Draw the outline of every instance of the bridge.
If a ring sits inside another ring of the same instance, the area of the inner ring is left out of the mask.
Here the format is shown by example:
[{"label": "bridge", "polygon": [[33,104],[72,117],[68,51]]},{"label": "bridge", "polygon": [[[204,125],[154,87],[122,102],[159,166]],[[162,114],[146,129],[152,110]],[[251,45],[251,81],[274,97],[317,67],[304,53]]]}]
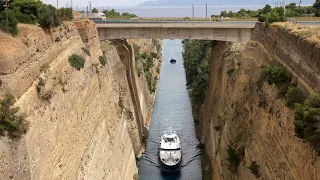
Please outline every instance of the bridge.
[{"label": "bridge", "polygon": [[176,21],[168,20],[161,20],[157,21],[153,20],[142,20],[144,21],[136,20],[95,20],[100,40],[115,39],[133,39],[137,38],[154,39],[190,39],[209,40],[213,40],[233,42],[241,43],[242,42],[248,42],[250,39],[252,30],[255,26],[256,21],[190,21],[174,20]]}]

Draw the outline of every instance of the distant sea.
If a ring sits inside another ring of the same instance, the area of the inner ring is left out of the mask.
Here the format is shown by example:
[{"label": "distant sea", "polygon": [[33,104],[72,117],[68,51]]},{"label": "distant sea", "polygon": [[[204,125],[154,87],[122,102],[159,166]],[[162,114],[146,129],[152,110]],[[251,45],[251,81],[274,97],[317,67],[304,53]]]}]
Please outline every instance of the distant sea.
[{"label": "distant sea", "polygon": [[[135,14],[140,17],[192,17],[192,6],[188,7],[184,6],[180,6],[160,7],[138,7],[132,6],[134,7],[98,7],[97,9],[100,11],[105,10],[109,10],[114,9],[120,13],[124,12],[128,12],[134,14]],[[258,6],[233,6],[235,7],[227,6],[208,6],[207,9],[207,13],[209,18],[212,14],[214,14],[218,15],[223,10],[236,12],[243,8],[247,10],[255,10],[265,7],[261,5],[260,6],[256,5]],[[204,6],[195,6],[194,9],[194,16],[197,17],[206,17],[206,7]],[[84,10],[84,8],[80,8],[77,10]]]},{"label": "distant sea", "polygon": [[[96,7],[99,11],[115,9],[117,11],[121,13],[124,12],[128,12],[134,14],[135,14],[140,17],[192,17],[192,6],[178,6],[160,7],[162,6],[156,7],[140,7],[136,6],[126,7],[119,7],[105,6],[103,7]],[[245,5],[241,6],[208,6],[207,9],[207,13],[209,18],[212,14],[219,15],[221,11],[225,10],[228,11],[238,12],[241,8],[243,8],[247,10],[255,10],[263,8],[266,5]],[[197,17],[206,17],[206,7],[204,6],[195,6],[194,9],[194,16]],[[87,8],[81,8],[73,7],[76,9],[80,10],[84,10]],[[310,4],[302,4],[302,6],[310,6]]]}]

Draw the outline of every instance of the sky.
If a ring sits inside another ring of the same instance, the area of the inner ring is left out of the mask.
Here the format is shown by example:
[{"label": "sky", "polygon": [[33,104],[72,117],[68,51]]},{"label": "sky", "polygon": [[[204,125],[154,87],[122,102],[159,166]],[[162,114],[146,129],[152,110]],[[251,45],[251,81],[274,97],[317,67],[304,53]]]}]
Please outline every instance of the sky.
[{"label": "sky", "polygon": [[[87,6],[89,1],[93,2],[92,3],[92,8],[97,7],[105,7],[107,8],[108,6],[113,7],[123,7],[134,6],[144,2],[148,0],[73,0],[73,7],[75,8],[76,6],[81,7],[85,7]],[[58,0],[59,2],[59,7],[66,7],[67,3],[68,3],[69,8],[71,4],[71,0]],[[57,2],[57,0],[42,0],[43,2],[51,4],[55,6],[56,6]],[[287,3],[293,2],[297,2],[299,0],[286,0]],[[302,2],[307,2],[311,1],[312,2],[316,0],[302,0]],[[281,0],[274,0],[277,1],[283,1]],[[271,1],[269,0],[264,0],[265,1]],[[222,2],[223,2],[223,0],[219,0]],[[260,0],[260,1],[264,1],[262,0]],[[237,1],[239,0],[234,0]],[[245,5],[245,0],[244,3]],[[208,0],[210,1],[212,0]]]},{"label": "sky", "polygon": [[[92,7],[113,6],[133,6],[141,3],[147,1],[145,0],[90,0],[92,3]],[[88,3],[89,0],[73,0],[73,4],[74,8],[77,4],[80,7],[86,7]],[[59,0],[59,7],[63,6],[65,7],[67,3],[71,4],[71,0]],[[57,0],[42,0],[43,2],[51,4],[55,6],[56,6],[57,2]]]}]

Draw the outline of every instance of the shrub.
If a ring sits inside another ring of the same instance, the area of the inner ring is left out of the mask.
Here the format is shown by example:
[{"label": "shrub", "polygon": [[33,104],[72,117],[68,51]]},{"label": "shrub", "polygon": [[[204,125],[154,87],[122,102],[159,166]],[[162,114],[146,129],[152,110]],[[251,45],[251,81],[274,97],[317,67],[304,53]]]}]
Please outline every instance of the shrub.
[{"label": "shrub", "polygon": [[148,63],[149,62],[152,61],[153,63],[153,56],[152,55],[148,55],[147,58]]},{"label": "shrub", "polygon": [[157,52],[160,52],[161,50],[161,44],[157,44],[156,46]]},{"label": "shrub", "polygon": [[145,73],[146,78],[148,87],[150,92],[153,92],[152,81],[151,73],[149,71]]},{"label": "shrub", "polygon": [[155,46],[158,44],[158,40],[156,39],[152,39],[152,43],[154,47]]},{"label": "shrub", "polygon": [[30,15],[24,14],[17,10],[15,11],[14,11],[16,19],[19,21],[17,22],[28,24],[33,24],[37,22],[36,16],[32,15]]},{"label": "shrub", "polygon": [[140,46],[136,44],[133,44],[133,48],[136,61],[137,60],[139,60],[141,58],[140,53]]},{"label": "shrub", "polygon": [[55,27],[59,26],[61,22],[60,23],[60,18],[58,12],[55,7],[54,7],[51,5],[43,4],[40,8],[38,12],[38,22],[42,28],[43,27],[48,28]]},{"label": "shrub", "polygon": [[285,84],[291,83],[292,79],[292,75],[286,71],[286,69],[282,67],[270,66],[262,66],[261,69],[262,74],[261,77],[262,79],[266,79],[269,84],[275,84],[278,88]]},{"label": "shrub", "polygon": [[71,20],[73,19],[73,15],[72,10],[71,8],[60,8],[58,11],[58,12],[60,16],[61,20]]},{"label": "shrub", "polygon": [[297,136],[304,139],[308,140],[315,148],[316,152],[320,155],[320,128],[318,125],[320,122],[320,95],[316,94],[309,98],[302,104],[296,103],[294,107],[295,120],[294,125],[295,123],[295,131]]},{"label": "shrub", "polygon": [[42,5],[43,5],[41,1],[31,0],[15,0],[10,4],[10,8],[13,9],[14,12],[17,19],[20,23],[24,23],[33,24],[37,22],[38,11]]},{"label": "shrub", "polygon": [[229,170],[232,171],[236,171],[238,167],[239,166],[241,161],[244,156],[244,149],[245,148],[241,147],[237,149],[236,148],[236,147],[231,144],[232,145],[228,145],[227,152],[228,156],[227,159],[229,163],[228,166],[229,166]]},{"label": "shrub", "polygon": [[136,70],[139,78],[141,76],[142,72],[142,67],[140,66],[136,63]]},{"label": "shrub", "polygon": [[82,57],[75,54],[74,54],[70,56],[68,60],[70,65],[76,69],[79,70],[84,67],[85,61],[83,57],[82,59]]},{"label": "shrub", "polygon": [[272,23],[277,22],[282,22],[286,21],[286,19],[284,15],[284,8],[282,7],[278,7],[274,8],[270,11],[269,12],[270,8],[269,7],[267,12],[264,7],[264,12],[263,12],[259,15],[258,20],[261,22],[265,22],[266,26],[268,26]]},{"label": "shrub", "polygon": [[234,72],[235,68],[230,68],[227,70],[227,74],[231,77],[232,73]]},{"label": "shrub", "polygon": [[140,55],[142,59],[147,59],[148,54],[146,52],[142,52]]},{"label": "shrub", "polygon": [[91,56],[90,51],[86,48],[82,47],[84,48],[80,48],[89,56]]},{"label": "shrub", "polygon": [[295,87],[289,87],[287,92],[286,95],[286,105],[291,108],[293,108],[295,103],[302,103],[304,102],[306,98],[304,94],[299,88]]},{"label": "shrub", "polygon": [[43,64],[40,68],[40,72],[43,73],[47,72],[49,70],[50,66],[48,63]]},{"label": "shrub", "polygon": [[138,174],[134,174],[133,179],[134,180],[139,180],[139,175]]},{"label": "shrub", "polygon": [[8,23],[6,20],[6,16],[5,11],[4,11],[0,13],[0,29],[2,29],[2,30],[11,34],[14,36],[18,34],[18,30],[17,26],[18,22],[13,11],[10,10],[8,13]]},{"label": "shrub", "polygon": [[216,126],[214,127],[216,131],[220,131],[221,129],[221,127],[220,126]]},{"label": "shrub", "polygon": [[312,33],[310,32],[301,32],[297,35],[301,38],[304,39],[308,38],[312,36]]},{"label": "shrub", "polygon": [[40,96],[41,91],[44,86],[45,86],[45,82],[43,78],[39,78],[39,80],[36,86],[36,90],[38,95]]},{"label": "shrub", "polygon": [[99,56],[99,60],[101,65],[104,66],[106,65],[106,58],[103,56]]},{"label": "shrub", "polygon": [[259,178],[260,176],[260,175],[259,171],[260,167],[257,163],[256,161],[253,161],[249,167],[248,167],[251,171],[251,173],[255,175],[256,178]]},{"label": "shrub", "polygon": [[13,138],[21,136],[27,132],[28,124],[25,120],[25,119],[22,115],[18,115],[19,107],[13,107],[16,101],[14,96],[10,94],[6,94],[3,99],[0,99],[0,134],[4,136],[7,132],[9,136]]},{"label": "shrub", "polygon": [[152,57],[157,59],[158,58],[158,54],[153,52],[151,52],[151,55]]}]

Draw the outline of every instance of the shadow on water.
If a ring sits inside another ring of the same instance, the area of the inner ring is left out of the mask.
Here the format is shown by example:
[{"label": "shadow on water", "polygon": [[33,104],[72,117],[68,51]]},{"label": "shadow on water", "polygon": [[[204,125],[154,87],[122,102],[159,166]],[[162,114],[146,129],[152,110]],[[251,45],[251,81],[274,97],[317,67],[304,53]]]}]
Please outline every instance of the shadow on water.
[{"label": "shadow on water", "polygon": [[[199,142],[196,136],[190,101],[186,86],[185,71],[183,66],[182,53],[183,48],[182,47],[181,40],[164,40],[163,47],[163,60],[161,70],[159,83],[157,91],[156,99],[152,116],[146,148],[143,158],[138,162],[139,170],[139,176],[140,180],[174,180],[178,179],[185,180],[202,180],[201,167],[201,151],[198,146]],[[162,171],[158,155],[158,151],[160,138],[169,125],[169,121],[170,119],[171,126],[177,133],[181,141],[182,147],[182,160],[180,168],[180,171],[170,172]],[[172,56],[176,57],[177,61],[174,65],[169,62]]]}]

